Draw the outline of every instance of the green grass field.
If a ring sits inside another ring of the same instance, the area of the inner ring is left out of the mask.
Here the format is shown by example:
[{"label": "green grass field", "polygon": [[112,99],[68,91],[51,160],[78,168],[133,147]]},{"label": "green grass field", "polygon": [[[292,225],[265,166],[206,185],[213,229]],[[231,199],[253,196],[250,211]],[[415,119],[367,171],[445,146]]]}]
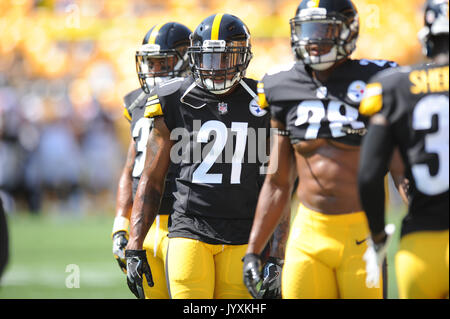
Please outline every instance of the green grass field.
[{"label": "green grass field", "polygon": [[[34,298],[52,299],[67,298],[134,298],[126,285],[126,277],[120,270],[112,254],[112,242],[110,238],[113,217],[85,217],[81,219],[43,216],[39,217],[22,214],[8,217],[10,240],[10,261],[1,281],[0,298],[19,298],[23,299]],[[77,265],[79,270],[79,288],[66,288],[66,279],[73,287],[75,274],[70,265]]]},{"label": "green grass field", "polygon": [[[112,216],[101,216],[77,218],[73,218],[58,216],[33,216],[24,213],[8,216],[10,239],[10,261],[1,281],[0,292],[0,299],[45,299],[98,298],[102,299],[121,298],[134,298],[127,286],[125,276],[120,270],[112,255],[112,245],[110,234],[113,220]],[[393,253],[398,248],[398,238],[391,247],[388,255],[389,273],[389,298],[397,298]],[[67,288],[66,281],[73,283],[72,279],[74,274],[69,265],[77,265],[79,270],[79,288]],[[388,220],[399,225],[402,213],[390,212]]]}]

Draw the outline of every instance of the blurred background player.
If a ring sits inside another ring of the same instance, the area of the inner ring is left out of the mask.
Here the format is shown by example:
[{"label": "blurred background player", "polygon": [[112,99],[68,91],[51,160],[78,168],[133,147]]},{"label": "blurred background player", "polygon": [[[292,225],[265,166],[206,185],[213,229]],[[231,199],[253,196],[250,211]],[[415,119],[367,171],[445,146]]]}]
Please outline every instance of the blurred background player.
[{"label": "blurred background player", "polygon": [[[283,211],[290,201],[292,185],[297,175],[299,179],[298,195],[300,202],[288,239],[282,277],[282,298],[328,299],[337,298],[382,298],[382,287],[368,288],[365,283],[365,265],[362,257],[367,245],[365,241],[369,234],[366,217],[360,205],[357,186],[357,172],[361,139],[366,131],[366,120],[357,112],[367,82],[373,74],[397,64],[386,61],[353,60],[349,58],[355,48],[359,32],[359,17],[354,4],[348,0],[329,0],[313,1],[303,0],[298,7],[295,18],[290,20],[292,48],[298,61],[275,73],[268,73],[258,85],[260,104],[264,107],[270,106],[272,117],[272,127],[278,129],[278,136],[271,151],[269,171],[272,163],[278,163],[278,170],[266,177],[259,199],[244,265],[244,280],[249,290],[253,291],[260,280],[260,253],[270,235],[277,224]],[[400,173],[393,175],[397,181],[403,179]]]},{"label": "blurred background player", "polygon": [[[262,139],[264,152],[269,131],[269,112],[260,109],[256,100],[256,81],[245,77],[246,70],[252,57],[249,29],[238,17],[228,14],[214,14],[203,20],[191,35],[190,62],[193,75],[182,81],[171,81],[156,87],[154,96],[148,99],[146,113],[155,120],[150,136],[145,168],[139,184],[132,211],[130,237],[125,256],[139,256],[138,272],[135,278],[137,290],[142,283],[141,277],[149,274],[142,248],[144,237],[155,216],[163,190],[163,181],[172,156],[171,149],[175,142],[169,138],[180,127],[185,134],[184,155],[176,180],[174,211],[170,216],[169,237],[166,271],[171,298],[196,299],[247,299],[251,297],[242,281],[242,258],[245,252],[259,192],[260,168],[259,157],[252,161],[250,148],[257,149],[248,135],[251,130],[257,134],[262,130],[265,134]],[[136,267],[133,262],[127,257],[128,269]],[[203,158],[196,158],[197,149],[203,154]]]},{"label": "blurred background player", "polygon": [[[176,77],[185,76],[189,65],[187,53],[191,31],[184,25],[172,22],[153,26],[147,33],[140,48],[136,53],[136,68],[141,87],[131,92],[124,97],[125,110],[124,115],[130,121],[132,138],[129,145],[128,156],[119,181],[117,193],[116,212],[112,233],[113,243],[113,253],[121,268],[126,274],[125,248],[128,241],[128,228],[133,200],[144,167],[147,143],[153,120],[144,116],[145,104],[152,88],[158,83]],[[166,180],[165,191],[162,198],[162,202],[154,223],[147,235],[144,245],[151,268],[156,279],[154,288],[150,288],[145,284],[145,294],[146,298],[161,299],[168,298],[168,293],[164,278],[164,265],[167,242],[167,232],[168,214],[172,211],[173,199],[173,182],[172,178],[175,167],[171,167]]]},{"label": "blurred background player", "polygon": [[[391,236],[385,231],[383,177],[394,147],[398,146],[406,168],[406,176],[410,181],[409,193],[410,201],[408,213],[402,223],[400,247],[396,255],[396,272],[400,298],[412,298],[427,299],[448,298],[449,290],[449,43],[449,0],[430,0],[426,2],[425,15],[425,26],[419,33],[425,54],[431,59],[431,63],[385,71],[375,76],[369,85],[364,99],[361,105],[361,112],[368,115],[374,115],[371,120],[367,135],[362,145],[359,175],[359,189],[363,206],[368,218],[371,235],[370,246],[367,252],[368,266],[376,274],[379,262],[384,256]],[[374,275],[368,279],[376,280],[378,276]]]}]

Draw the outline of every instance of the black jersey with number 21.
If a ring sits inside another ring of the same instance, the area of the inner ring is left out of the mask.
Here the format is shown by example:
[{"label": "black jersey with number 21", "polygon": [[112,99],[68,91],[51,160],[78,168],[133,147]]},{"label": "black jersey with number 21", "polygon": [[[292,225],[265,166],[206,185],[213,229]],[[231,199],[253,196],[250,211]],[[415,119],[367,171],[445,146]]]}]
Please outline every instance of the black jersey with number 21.
[{"label": "black jersey with number 21", "polygon": [[258,151],[257,139],[264,140],[268,137],[270,125],[269,113],[259,108],[256,98],[256,81],[244,78],[230,95],[217,96],[197,86],[191,76],[184,80],[175,80],[167,82],[155,88],[155,95],[149,98],[146,112],[151,116],[162,116],[173,138],[177,140],[172,150],[184,155],[176,178],[176,188],[174,208],[169,227],[169,237],[185,237],[199,240],[212,244],[244,244],[248,242],[260,187],[260,160],[254,156]]}]

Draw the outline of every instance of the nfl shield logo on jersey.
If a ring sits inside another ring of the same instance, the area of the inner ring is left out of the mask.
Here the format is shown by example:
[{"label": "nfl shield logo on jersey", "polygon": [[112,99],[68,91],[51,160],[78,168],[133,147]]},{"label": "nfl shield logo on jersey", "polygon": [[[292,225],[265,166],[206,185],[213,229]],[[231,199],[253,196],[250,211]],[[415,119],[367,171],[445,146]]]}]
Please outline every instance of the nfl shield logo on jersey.
[{"label": "nfl shield logo on jersey", "polygon": [[228,111],[228,104],[223,102],[219,102],[221,103],[218,103],[218,110],[221,115],[223,115],[227,113]]}]

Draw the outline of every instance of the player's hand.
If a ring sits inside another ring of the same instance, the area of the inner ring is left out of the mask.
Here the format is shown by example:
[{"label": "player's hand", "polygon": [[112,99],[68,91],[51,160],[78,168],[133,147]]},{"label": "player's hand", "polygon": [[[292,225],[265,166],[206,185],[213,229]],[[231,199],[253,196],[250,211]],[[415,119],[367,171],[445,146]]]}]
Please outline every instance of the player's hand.
[{"label": "player's hand", "polygon": [[148,263],[145,250],[129,250],[125,250],[125,254],[127,265],[127,282],[128,286],[131,291],[137,298],[141,299],[145,299],[144,291],[143,286],[143,279],[145,274],[147,281],[149,287],[153,287],[154,285],[150,267]]},{"label": "player's hand", "polygon": [[114,257],[117,261],[122,271],[126,274],[127,272],[126,262],[125,255],[125,248],[128,242],[128,234],[124,231],[117,231],[113,236],[113,253]]},{"label": "player's hand", "polygon": [[243,277],[244,283],[247,288],[249,292],[255,299],[261,299],[259,292],[261,288],[262,283],[261,272],[261,261],[259,256],[255,254],[246,254],[243,259],[244,264],[243,271]]},{"label": "player's hand", "polygon": [[387,224],[385,228],[385,239],[381,243],[375,244],[371,238],[367,239],[368,247],[363,257],[363,258],[366,263],[366,286],[369,288],[380,288],[380,280],[382,265],[387,253],[387,250],[392,241],[395,230],[395,225],[391,224]]},{"label": "player's hand", "polygon": [[259,294],[260,298],[265,299],[281,299],[281,276],[282,268],[284,261],[278,258],[273,257],[269,257],[266,263],[263,268],[263,280]]}]

